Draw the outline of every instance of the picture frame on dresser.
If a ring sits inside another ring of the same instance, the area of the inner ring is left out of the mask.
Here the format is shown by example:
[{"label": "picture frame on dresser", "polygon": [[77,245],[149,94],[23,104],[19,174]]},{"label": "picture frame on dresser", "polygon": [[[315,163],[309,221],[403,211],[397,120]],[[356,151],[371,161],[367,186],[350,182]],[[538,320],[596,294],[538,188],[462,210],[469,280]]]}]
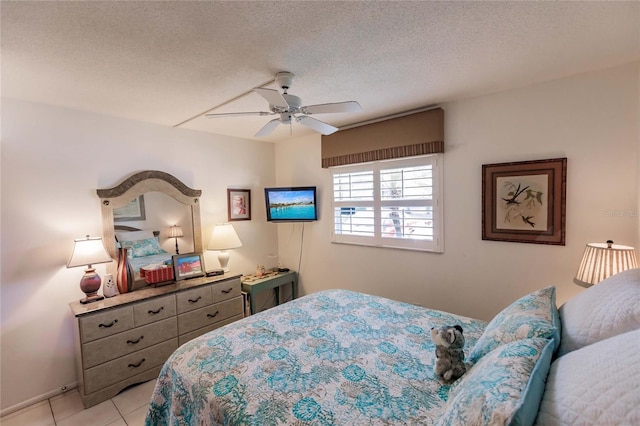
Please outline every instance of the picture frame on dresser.
[{"label": "picture frame on dresser", "polygon": [[205,269],[203,257],[201,253],[189,253],[187,254],[180,254],[172,256],[175,280],[177,281],[205,276]]}]

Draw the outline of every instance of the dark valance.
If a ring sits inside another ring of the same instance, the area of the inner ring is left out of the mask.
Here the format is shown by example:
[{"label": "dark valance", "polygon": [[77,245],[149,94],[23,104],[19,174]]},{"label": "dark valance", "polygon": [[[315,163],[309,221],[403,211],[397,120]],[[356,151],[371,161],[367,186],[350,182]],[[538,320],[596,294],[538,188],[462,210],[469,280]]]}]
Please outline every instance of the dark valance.
[{"label": "dark valance", "polygon": [[429,154],[444,153],[444,112],[441,108],[437,108],[421,112],[377,122],[337,132],[331,135],[322,135],[322,168],[335,166]]}]

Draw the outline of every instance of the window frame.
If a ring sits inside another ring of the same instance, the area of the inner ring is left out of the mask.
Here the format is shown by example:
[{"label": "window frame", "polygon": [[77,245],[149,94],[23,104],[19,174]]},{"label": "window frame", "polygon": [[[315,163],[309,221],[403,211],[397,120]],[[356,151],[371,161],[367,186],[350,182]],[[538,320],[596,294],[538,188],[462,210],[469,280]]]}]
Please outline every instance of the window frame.
[{"label": "window frame", "polygon": [[[443,222],[443,153],[434,154],[347,165],[330,167],[331,209],[331,243],[348,244],[387,248],[444,253]],[[432,165],[432,195],[431,200],[422,199],[416,200],[407,199],[397,200],[382,200],[380,171],[383,170],[421,166]],[[423,207],[432,206],[433,240],[387,237],[382,236],[382,208],[389,206],[410,206]],[[373,172],[373,200],[363,201],[359,200],[337,201],[335,197],[334,178],[335,174],[354,173],[359,172]],[[374,236],[366,236],[336,233],[335,210],[342,207],[372,207],[374,215]]]}]

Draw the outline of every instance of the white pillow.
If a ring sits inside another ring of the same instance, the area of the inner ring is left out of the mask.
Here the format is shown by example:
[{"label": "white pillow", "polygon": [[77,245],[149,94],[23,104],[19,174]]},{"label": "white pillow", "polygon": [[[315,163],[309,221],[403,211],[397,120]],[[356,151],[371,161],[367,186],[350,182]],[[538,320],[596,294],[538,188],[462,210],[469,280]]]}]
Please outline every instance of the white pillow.
[{"label": "white pillow", "polygon": [[570,353],[554,361],[551,366],[536,423],[538,425],[640,425],[640,392],[638,388],[640,381],[640,329],[609,338]]},{"label": "white pillow", "polygon": [[615,275],[589,288],[565,303],[559,310],[562,327],[562,334],[558,357],[585,346],[622,333],[640,328],[640,269],[633,269]]},{"label": "white pillow", "polygon": [[154,238],[153,231],[147,230],[141,230],[139,231],[120,231],[115,233],[116,237],[119,242],[128,241],[135,241],[147,239]]}]

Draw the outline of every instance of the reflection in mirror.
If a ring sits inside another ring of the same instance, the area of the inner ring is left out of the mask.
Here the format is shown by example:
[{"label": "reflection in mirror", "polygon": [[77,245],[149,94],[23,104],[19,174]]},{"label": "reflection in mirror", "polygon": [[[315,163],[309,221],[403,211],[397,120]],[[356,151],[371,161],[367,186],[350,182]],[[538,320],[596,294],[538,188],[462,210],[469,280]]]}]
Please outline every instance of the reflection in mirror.
[{"label": "reflection in mirror", "polygon": [[154,191],[144,193],[144,220],[126,220],[114,218],[114,227],[128,226],[141,230],[146,230],[158,232],[158,238],[161,248],[170,253],[175,254],[176,238],[170,236],[170,228],[175,225],[179,226],[183,232],[183,236],[177,238],[180,253],[189,253],[194,251],[192,215],[191,208],[179,202],[170,196],[160,192]]},{"label": "reflection in mirror", "polygon": [[[135,281],[132,286],[132,290],[146,286],[146,282],[139,276],[139,268],[149,265],[157,265],[166,262],[175,252],[175,246],[177,241],[181,253],[202,252],[202,241],[199,208],[199,198],[202,191],[189,188],[173,176],[159,171],[145,171],[134,174],[116,187],[96,190],[101,200],[103,227],[103,240],[108,251],[115,261],[117,257],[117,243],[116,236],[120,236],[119,240],[143,241],[156,235],[160,250],[153,247],[146,253],[147,246],[136,248],[136,259],[132,263]],[[170,227],[175,225],[181,226],[183,236],[175,238],[170,236]],[[141,231],[136,234],[120,234],[126,231]],[[116,266],[112,263],[111,268]]]}]

